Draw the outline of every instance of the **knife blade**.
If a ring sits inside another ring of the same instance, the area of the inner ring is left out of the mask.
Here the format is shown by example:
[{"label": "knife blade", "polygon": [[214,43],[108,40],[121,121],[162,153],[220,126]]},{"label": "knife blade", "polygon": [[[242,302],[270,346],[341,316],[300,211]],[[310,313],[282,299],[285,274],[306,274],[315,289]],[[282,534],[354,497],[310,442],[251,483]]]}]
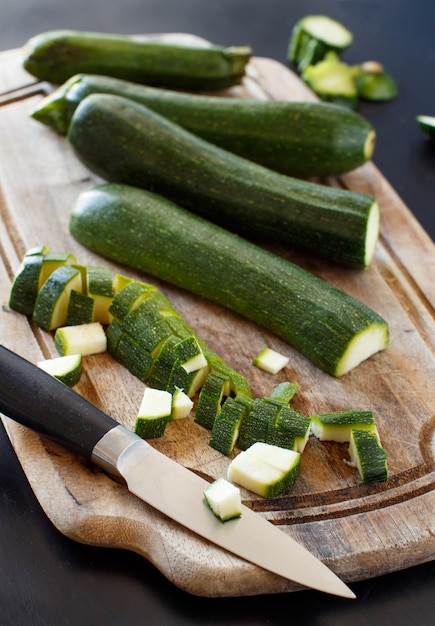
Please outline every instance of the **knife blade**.
[{"label": "knife blade", "polygon": [[341,579],[305,548],[272,524],[243,504],[241,517],[222,523],[208,508],[203,495],[208,482],[155,449],[147,442],[90,403],[78,393],[19,355],[0,345],[0,413],[62,444],[98,465],[113,478],[122,480],[133,494],[164,514],[200,536],[238,556],[267,570],[306,587],[346,598],[355,598],[355,595]]}]

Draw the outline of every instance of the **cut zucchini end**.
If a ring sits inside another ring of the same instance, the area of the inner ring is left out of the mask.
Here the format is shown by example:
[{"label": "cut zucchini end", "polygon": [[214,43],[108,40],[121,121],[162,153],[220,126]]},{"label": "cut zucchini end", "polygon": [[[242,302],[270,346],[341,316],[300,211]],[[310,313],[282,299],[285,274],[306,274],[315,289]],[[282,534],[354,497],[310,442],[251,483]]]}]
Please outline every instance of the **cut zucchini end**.
[{"label": "cut zucchini end", "polygon": [[364,267],[367,268],[370,266],[373,259],[380,232],[380,208],[377,200],[374,200],[370,210],[367,222],[366,235],[365,248]]},{"label": "cut zucchini end", "polygon": [[389,340],[389,331],[387,322],[373,323],[354,337],[349,344],[343,355],[337,364],[334,376],[339,378],[376,353],[383,350],[387,347]]},{"label": "cut zucchini end", "polygon": [[301,22],[303,29],[313,37],[331,47],[343,50],[351,45],[353,41],[353,36],[352,32],[339,22],[328,16],[324,15],[308,15]]},{"label": "cut zucchini end", "polygon": [[70,387],[75,386],[80,380],[82,369],[82,354],[73,354],[75,355],[62,356],[49,359],[38,362],[38,367]]},{"label": "cut zucchini end", "polygon": [[204,495],[206,502],[213,513],[217,517],[223,522],[240,517],[242,514],[240,490],[230,482],[223,478],[219,478],[208,486],[204,491]]},{"label": "cut zucchini end", "polygon": [[289,362],[289,358],[270,348],[266,347],[254,358],[252,363],[257,367],[263,370],[272,374],[276,374],[284,368]]},{"label": "cut zucchini end", "polygon": [[364,146],[364,155],[366,160],[370,160],[372,158],[374,151],[376,143],[376,132],[374,128],[371,128],[368,132],[366,140]]},{"label": "cut zucchini end", "polygon": [[421,115],[416,116],[416,122],[423,133],[426,137],[434,141],[435,141],[435,116]]}]

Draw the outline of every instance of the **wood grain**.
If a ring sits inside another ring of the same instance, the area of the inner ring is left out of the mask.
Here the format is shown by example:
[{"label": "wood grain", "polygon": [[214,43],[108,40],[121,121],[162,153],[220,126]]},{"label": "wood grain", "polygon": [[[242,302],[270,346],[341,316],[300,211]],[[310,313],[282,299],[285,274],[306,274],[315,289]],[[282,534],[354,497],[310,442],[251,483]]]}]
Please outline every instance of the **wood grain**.
[{"label": "wood grain", "polygon": [[[367,303],[390,322],[391,345],[337,381],[320,371],[277,337],[232,313],[148,276],[140,276],[160,287],[208,345],[248,378],[256,396],[267,395],[280,380],[293,380],[302,386],[294,401],[295,408],[307,414],[350,408],[373,410],[388,457],[390,477],[386,484],[360,486],[357,471],[346,464],[347,446],[310,439],[302,458],[302,473],[296,484],[281,497],[266,501],[243,490],[244,502],[311,550],[347,582],[369,578],[433,559],[435,552],[435,397],[434,245],[375,166],[370,163],[344,176],[323,182],[377,195],[382,211],[381,237],[371,269],[352,272],[281,247],[272,249]],[[133,550],[151,561],[174,584],[190,593],[206,596],[262,595],[294,590],[298,587],[222,551],[148,507],[87,462],[3,417],[13,446],[41,506],[61,533],[82,543]],[[68,219],[75,197],[97,179],[75,158],[66,141],[30,118],[29,111],[38,101],[47,85],[31,86],[32,78],[21,69],[21,51],[15,50],[0,54],[0,129],[3,144],[0,156],[0,291],[1,297],[0,342],[34,362],[55,354],[52,335],[41,331],[7,307],[11,281],[26,248],[43,243],[54,249],[74,252],[81,263],[99,262],[135,277],[137,273],[102,259],[80,246],[68,233]],[[126,426],[132,427],[144,386],[106,354],[86,358],[84,374],[76,390]],[[162,439],[152,442],[159,450],[211,480],[225,474],[229,460],[208,446],[209,432],[188,419],[170,425]],[[300,100],[314,98],[290,70],[270,59],[253,58],[245,85],[221,95]],[[275,377],[251,366],[253,358],[266,344],[290,357],[289,365]]]}]

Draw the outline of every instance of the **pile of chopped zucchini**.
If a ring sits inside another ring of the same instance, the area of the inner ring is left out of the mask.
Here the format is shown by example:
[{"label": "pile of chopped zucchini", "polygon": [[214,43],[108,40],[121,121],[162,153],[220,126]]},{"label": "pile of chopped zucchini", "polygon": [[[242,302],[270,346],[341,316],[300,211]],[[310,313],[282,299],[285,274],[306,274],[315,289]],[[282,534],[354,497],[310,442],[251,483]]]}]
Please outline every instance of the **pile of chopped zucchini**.
[{"label": "pile of chopped zucchini", "polygon": [[398,93],[397,85],[394,79],[378,61],[368,61],[355,65],[351,65],[341,59],[342,53],[349,48],[353,41],[353,35],[343,24],[325,15],[308,15],[297,22],[292,30],[288,50],[288,59],[296,68],[302,78],[322,100],[346,106],[350,108],[356,108],[360,99],[371,101],[386,101],[394,99]]}]

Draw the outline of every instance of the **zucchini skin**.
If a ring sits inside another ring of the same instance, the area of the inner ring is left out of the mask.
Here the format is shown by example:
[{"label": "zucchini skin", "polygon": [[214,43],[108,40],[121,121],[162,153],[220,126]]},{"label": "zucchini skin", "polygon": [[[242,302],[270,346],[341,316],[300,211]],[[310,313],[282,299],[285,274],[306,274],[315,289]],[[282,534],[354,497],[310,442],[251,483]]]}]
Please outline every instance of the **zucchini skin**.
[{"label": "zucchini skin", "polygon": [[70,30],[54,30],[41,33],[28,41],[24,47],[25,57],[23,61],[24,69],[38,78],[57,84],[62,83],[75,74],[82,72],[107,75],[142,83],[176,88],[214,90],[223,89],[240,83],[251,55],[251,49],[247,47],[224,47],[220,46],[200,47],[175,44],[152,40],[140,40],[129,36]]},{"label": "zucchini skin", "polygon": [[144,105],[206,140],[243,157],[285,174],[298,177],[338,175],[360,166],[372,157],[375,145],[375,132],[372,125],[358,113],[333,104],[322,102],[297,102],[266,100],[253,100],[191,94],[141,85],[127,81],[105,76],[82,74],[73,77],[44,99],[32,112],[32,116],[61,134],[65,135],[74,112],[80,102],[87,96],[94,93],[104,93],[122,96]]},{"label": "zucchini skin", "polygon": [[105,183],[94,187],[80,194],[71,213],[69,227],[71,234],[82,244],[105,257],[130,266],[208,299],[234,311],[268,329],[285,340],[320,368],[332,376],[342,376],[342,362],[348,347],[356,336],[373,325],[379,327],[384,337],[384,348],[388,342],[388,325],[384,319],[364,304],[295,265],[175,205],[170,201],[150,192],[121,184]]},{"label": "zucchini skin", "polygon": [[[69,141],[79,159],[92,171],[107,181],[117,182],[152,190],[180,205],[244,236],[256,237],[303,249],[350,267],[364,268],[370,264],[379,230],[379,207],[375,198],[368,195],[309,182],[280,174],[220,148],[196,136],[146,107],[119,96],[104,94],[92,94],[81,102],[74,113],[68,134]],[[375,230],[376,236],[367,244],[368,230]]]}]

